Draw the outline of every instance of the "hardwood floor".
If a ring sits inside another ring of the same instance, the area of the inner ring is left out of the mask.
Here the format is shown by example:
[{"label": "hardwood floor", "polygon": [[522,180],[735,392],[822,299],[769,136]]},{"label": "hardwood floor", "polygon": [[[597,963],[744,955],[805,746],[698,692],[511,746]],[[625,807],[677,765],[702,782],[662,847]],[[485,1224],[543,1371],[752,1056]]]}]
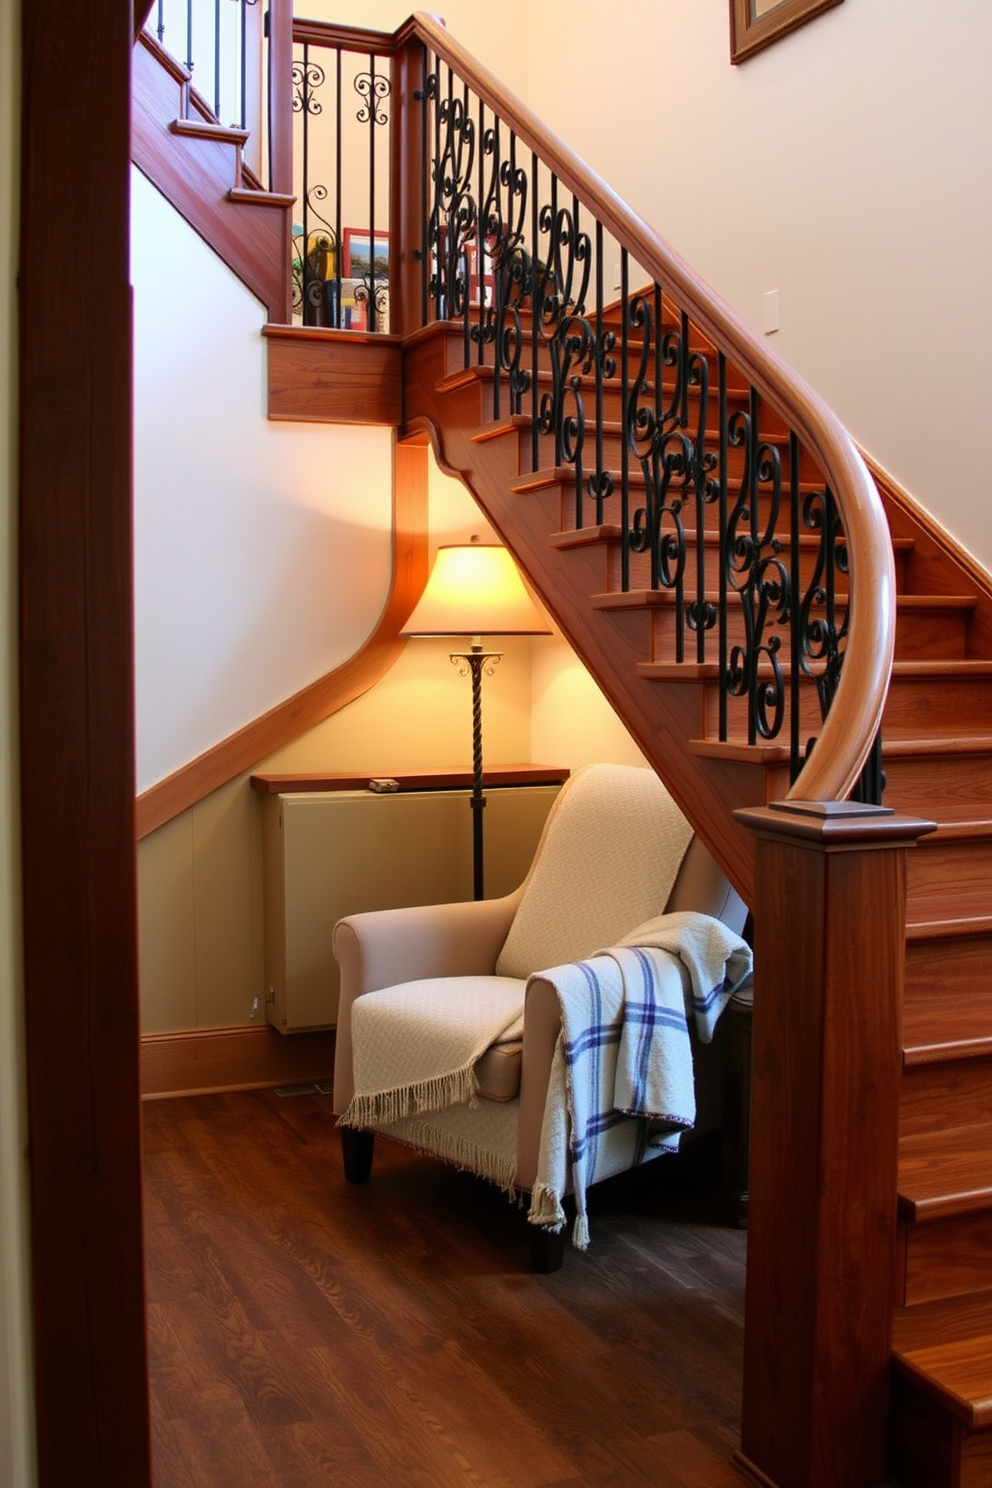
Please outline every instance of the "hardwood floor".
[{"label": "hardwood floor", "polygon": [[528,1270],[528,1238],[522,1217],[496,1189],[381,1140],[370,1185],[345,1184],[329,1097],[259,1091],[150,1102],[144,1106],[146,1247],[155,1488],[445,1488],[469,1484],[492,1488],[742,1488],[729,1460],[739,1438],[745,1234],[724,1226],[717,1201],[704,1185],[683,1179],[668,1158],[605,1184],[589,1195],[593,1241],[585,1255],[567,1248],[564,1270],[544,1277]]}]

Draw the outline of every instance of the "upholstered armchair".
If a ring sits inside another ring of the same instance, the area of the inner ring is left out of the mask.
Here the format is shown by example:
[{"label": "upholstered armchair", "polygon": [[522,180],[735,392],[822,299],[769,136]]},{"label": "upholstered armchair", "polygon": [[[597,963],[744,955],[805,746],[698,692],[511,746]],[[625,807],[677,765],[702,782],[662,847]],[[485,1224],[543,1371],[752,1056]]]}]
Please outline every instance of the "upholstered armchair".
[{"label": "upholstered armchair", "polygon": [[[635,927],[702,928],[710,943],[714,931],[737,981],[749,966],[749,953],[740,938],[747,909],[652,770],[599,764],[575,772],[554,802],[527,878],[516,892],[504,898],[356,914],[337,922],[332,941],[341,974],[333,1105],[341,1120],[345,1175],[353,1183],[369,1179],[376,1131],[486,1177],[513,1193],[534,1194],[549,1187],[541,1169],[556,1122],[564,1133],[563,1000],[595,981],[595,997],[619,976],[616,963],[595,953],[621,944]],[[639,1115],[609,1115],[610,1137],[583,1182],[598,1181],[719,1125],[722,1087],[713,1044],[702,1042],[693,1023],[690,977],[676,955],[673,997],[687,1007],[692,1063],[683,1102],[691,1109],[670,1130]],[[549,1271],[561,1264],[561,1207],[538,1220],[532,1206],[535,1267]],[[571,1190],[572,1168],[567,1164],[555,1200]]]}]

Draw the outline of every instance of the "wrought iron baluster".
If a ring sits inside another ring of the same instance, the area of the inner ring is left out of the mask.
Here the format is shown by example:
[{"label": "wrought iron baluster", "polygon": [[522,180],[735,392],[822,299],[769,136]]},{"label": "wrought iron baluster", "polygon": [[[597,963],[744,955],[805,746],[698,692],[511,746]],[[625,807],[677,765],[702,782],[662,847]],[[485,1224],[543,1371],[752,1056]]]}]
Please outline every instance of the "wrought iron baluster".
[{"label": "wrought iron baluster", "polygon": [[256,0],[239,0],[240,12],[240,55],[239,86],[240,102],[238,114],[241,129],[245,129],[247,125],[247,74],[248,52],[247,21],[247,7],[256,3]]},{"label": "wrought iron baluster", "polygon": [[193,0],[187,0],[186,15],[186,68],[192,74],[194,69],[193,54]]},{"label": "wrought iron baluster", "polygon": [[[543,308],[539,300],[539,289],[535,283],[531,298],[530,373],[530,396],[532,443],[532,470],[539,469],[541,424],[540,417],[540,372]],[[539,164],[537,154],[532,152],[532,178],[530,228],[531,258],[536,260],[540,228],[539,191]]]},{"label": "wrought iron baluster", "polygon": [[332,326],[341,329],[344,323],[343,286],[344,267],[342,259],[343,153],[343,57],[341,47],[335,50],[335,118],[334,129],[335,199],[333,233],[334,243],[334,290],[332,311],[330,318]]},{"label": "wrought iron baluster", "polygon": [[[476,256],[478,267],[478,280],[479,292],[476,329],[477,361],[480,366],[484,364],[486,342],[485,331],[487,316],[487,291],[486,280],[487,240],[481,211],[476,211]],[[476,201],[479,207],[483,201],[485,193],[485,150],[480,147],[478,154],[477,194]],[[485,104],[480,98],[478,116],[478,139],[481,144],[486,139]]]},{"label": "wrought iron baluster", "polygon": [[[802,735],[802,687],[803,665],[801,629],[798,616],[793,611],[790,632],[790,669],[792,698],[790,720],[790,783],[795,781],[803,764]],[[801,583],[801,538],[800,521],[801,505],[800,472],[801,465],[799,441],[794,431],[790,431],[789,439],[790,533],[793,581],[797,594]]]},{"label": "wrought iron baluster", "polygon": [[726,354],[720,351],[717,364],[718,402],[718,490],[719,560],[718,645],[719,683],[719,711],[718,734],[720,740],[725,743],[729,737],[728,718],[729,632],[730,564],[729,516],[728,511],[729,473],[729,440]]},{"label": "wrought iron baluster", "polygon": [[430,253],[429,246],[429,188],[430,166],[430,86],[431,64],[429,50],[424,46],[422,50],[422,87],[420,91],[424,113],[423,130],[421,205],[421,239],[420,248],[421,270],[421,321],[425,326],[430,318],[429,307]]}]

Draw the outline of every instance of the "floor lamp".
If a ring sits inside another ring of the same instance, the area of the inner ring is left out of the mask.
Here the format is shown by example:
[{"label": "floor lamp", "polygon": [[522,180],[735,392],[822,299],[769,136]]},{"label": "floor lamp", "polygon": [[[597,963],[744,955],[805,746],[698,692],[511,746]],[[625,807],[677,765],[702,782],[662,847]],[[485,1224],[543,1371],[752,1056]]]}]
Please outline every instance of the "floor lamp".
[{"label": "floor lamp", "polygon": [[504,653],[483,649],[483,635],[519,635],[548,634],[552,630],[525,589],[510,553],[502,546],[474,543],[439,547],[425,590],[400,633],[412,637],[470,636],[470,648],[450,653],[451,662],[472,679],[473,777],[471,801],[473,816],[473,882],[475,899],[483,898],[483,816],[482,673],[491,674]]}]

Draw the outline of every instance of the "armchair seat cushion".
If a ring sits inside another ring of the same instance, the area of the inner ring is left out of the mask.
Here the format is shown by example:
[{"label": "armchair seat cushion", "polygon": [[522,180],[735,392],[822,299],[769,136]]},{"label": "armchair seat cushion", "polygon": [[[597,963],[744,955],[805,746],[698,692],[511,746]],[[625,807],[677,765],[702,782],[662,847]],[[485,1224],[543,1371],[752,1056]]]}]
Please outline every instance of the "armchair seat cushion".
[{"label": "armchair seat cushion", "polygon": [[[478,1085],[476,1067],[486,1052],[504,1040],[518,1040],[522,1035],[525,982],[519,979],[495,975],[422,979],[370,992],[357,1001],[352,1011],[355,1095],[343,1117],[344,1124],[362,1127],[394,1122],[419,1112],[438,1110],[476,1097]],[[514,1063],[493,1055],[488,1083],[499,1092],[496,1099],[512,1099],[515,1089],[507,1091],[506,1072]]]},{"label": "armchair seat cushion", "polygon": [[522,1037],[490,1045],[475,1065],[478,1096],[491,1101],[506,1102],[516,1098],[520,1090],[523,1047]]}]

